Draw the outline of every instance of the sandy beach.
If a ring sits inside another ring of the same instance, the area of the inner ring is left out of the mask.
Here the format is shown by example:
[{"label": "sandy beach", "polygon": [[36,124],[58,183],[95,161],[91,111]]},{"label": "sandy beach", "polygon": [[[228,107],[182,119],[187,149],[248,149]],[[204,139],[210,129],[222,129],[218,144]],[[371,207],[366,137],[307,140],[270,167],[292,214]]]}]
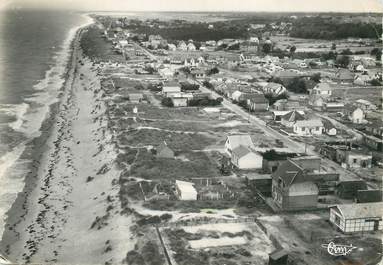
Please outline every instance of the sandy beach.
[{"label": "sandy beach", "polygon": [[120,173],[113,164],[116,154],[111,143],[111,136],[106,128],[105,109],[101,96],[100,81],[96,70],[91,61],[83,57],[79,46],[80,30],[73,43],[73,52],[66,82],[59,103],[51,106],[51,110],[58,113],[44,124],[50,132],[47,141],[43,141],[37,151],[33,169],[26,180],[24,190],[19,195],[8,215],[6,228],[1,243],[1,250],[12,262],[25,263],[93,264],[114,264],[122,262],[127,252],[135,246],[130,233],[131,217],[122,216],[118,196],[118,178]]}]

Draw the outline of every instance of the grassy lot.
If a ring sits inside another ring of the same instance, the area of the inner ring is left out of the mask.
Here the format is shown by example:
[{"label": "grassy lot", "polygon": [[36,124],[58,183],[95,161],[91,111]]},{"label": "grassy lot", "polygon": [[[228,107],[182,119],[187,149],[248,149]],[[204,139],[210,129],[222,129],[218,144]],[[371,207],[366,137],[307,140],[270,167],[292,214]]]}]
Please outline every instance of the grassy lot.
[{"label": "grassy lot", "polygon": [[84,33],[81,39],[81,44],[80,42],[81,47],[85,54],[92,59],[101,61],[122,62],[126,62],[122,55],[118,54],[113,51],[112,43],[107,41],[106,39],[102,37],[102,31],[95,26],[90,26]]},{"label": "grassy lot", "polygon": [[150,152],[143,150],[138,153],[137,159],[131,168],[131,175],[137,177],[148,179],[180,179],[178,180],[200,177],[215,177],[220,175],[218,168],[215,164],[212,164],[206,154],[201,152],[192,153],[188,153],[184,156],[190,161],[183,161],[176,159],[158,158]]}]

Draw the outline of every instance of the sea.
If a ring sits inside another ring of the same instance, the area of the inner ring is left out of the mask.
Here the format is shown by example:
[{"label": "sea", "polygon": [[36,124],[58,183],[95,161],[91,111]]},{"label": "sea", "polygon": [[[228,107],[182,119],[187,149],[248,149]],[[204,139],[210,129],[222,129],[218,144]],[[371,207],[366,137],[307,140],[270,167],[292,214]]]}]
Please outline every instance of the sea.
[{"label": "sea", "polygon": [[0,239],[3,232],[6,214],[15,200],[17,195],[24,188],[24,181],[27,176],[31,162],[23,153],[28,145],[29,149],[33,139],[41,135],[41,126],[43,122],[50,114],[50,105],[58,101],[59,92],[64,83],[67,63],[70,57],[70,45],[77,29],[92,22],[90,18],[80,13],[68,11],[40,10],[30,9],[9,9],[0,11]]}]

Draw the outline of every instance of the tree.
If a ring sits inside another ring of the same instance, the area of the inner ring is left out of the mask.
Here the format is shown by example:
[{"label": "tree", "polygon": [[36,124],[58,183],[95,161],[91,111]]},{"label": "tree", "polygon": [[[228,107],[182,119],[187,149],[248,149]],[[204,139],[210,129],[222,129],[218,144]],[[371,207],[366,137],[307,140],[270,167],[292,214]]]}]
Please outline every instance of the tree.
[{"label": "tree", "polygon": [[336,44],[334,43],[332,43],[331,50],[336,50]]},{"label": "tree", "polygon": [[292,58],[296,50],[296,45],[295,47],[294,45],[290,47],[290,54]]},{"label": "tree", "polygon": [[347,49],[342,50],[341,54],[344,55],[352,55],[353,53],[349,48]]},{"label": "tree", "polygon": [[213,67],[215,68],[210,69],[207,74],[207,75],[211,75],[219,73],[219,69],[217,67]]},{"label": "tree", "polygon": [[312,75],[310,79],[317,83],[319,83],[321,78],[321,73],[316,73]]},{"label": "tree", "polygon": [[350,62],[350,60],[349,56],[343,55],[341,56],[340,56],[336,59],[336,63],[340,66],[344,68],[347,68]]},{"label": "tree", "polygon": [[375,49],[371,50],[371,55],[375,55],[375,57],[377,61],[381,61],[382,51],[380,48],[373,48]]},{"label": "tree", "polygon": [[204,82],[203,80],[203,86],[210,89],[213,89],[214,87],[209,81],[205,80]]},{"label": "tree", "polygon": [[272,44],[268,43],[264,43],[262,47],[262,51],[267,54],[270,53],[272,48]]},{"label": "tree", "polygon": [[161,104],[168,107],[174,107],[174,106],[173,102],[171,98],[166,97],[162,99]]},{"label": "tree", "polygon": [[286,88],[290,91],[294,92],[295,93],[307,93],[307,89],[306,84],[304,79],[298,77],[294,77],[289,83]]}]

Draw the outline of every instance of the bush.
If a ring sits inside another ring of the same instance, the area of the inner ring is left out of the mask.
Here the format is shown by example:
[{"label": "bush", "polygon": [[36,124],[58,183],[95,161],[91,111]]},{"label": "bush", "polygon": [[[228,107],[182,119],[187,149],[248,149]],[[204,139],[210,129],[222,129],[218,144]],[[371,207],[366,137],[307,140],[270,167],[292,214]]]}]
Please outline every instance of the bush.
[{"label": "bush", "polygon": [[295,93],[308,93],[307,88],[305,80],[303,78],[295,77],[290,81],[286,87],[287,89],[288,90]]},{"label": "bush", "polygon": [[174,107],[174,106],[173,102],[171,98],[166,97],[162,99],[161,104],[167,107]]}]

